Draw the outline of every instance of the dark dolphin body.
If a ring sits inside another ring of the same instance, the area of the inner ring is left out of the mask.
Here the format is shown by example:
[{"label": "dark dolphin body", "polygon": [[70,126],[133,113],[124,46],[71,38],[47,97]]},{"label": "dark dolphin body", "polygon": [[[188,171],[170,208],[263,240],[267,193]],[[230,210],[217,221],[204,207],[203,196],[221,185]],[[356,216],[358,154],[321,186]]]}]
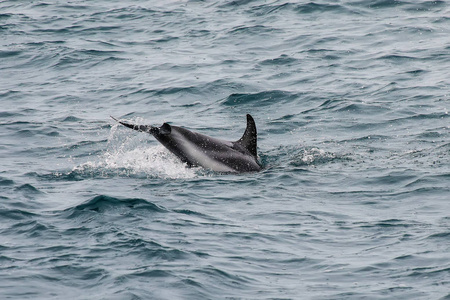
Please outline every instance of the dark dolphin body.
[{"label": "dark dolphin body", "polygon": [[247,114],[247,126],[242,138],[235,142],[227,141],[214,138],[176,126],[165,123],[160,127],[155,127],[147,125],[135,125],[120,121],[114,118],[113,119],[125,126],[141,132],[146,132],[151,134],[163,145],[189,166],[201,166],[207,169],[220,172],[232,172],[236,173],[260,171],[261,167],[257,160],[257,132],[255,123],[251,115]]}]

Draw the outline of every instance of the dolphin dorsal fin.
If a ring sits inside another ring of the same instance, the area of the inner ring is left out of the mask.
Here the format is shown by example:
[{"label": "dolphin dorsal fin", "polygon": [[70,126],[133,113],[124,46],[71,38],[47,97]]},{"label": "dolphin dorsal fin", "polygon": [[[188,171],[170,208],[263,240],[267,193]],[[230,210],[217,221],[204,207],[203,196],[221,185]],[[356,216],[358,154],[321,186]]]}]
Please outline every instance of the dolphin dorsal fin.
[{"label": "dolphin dorsal fin", "polygon": [[254,120],[250,114],[247,114],[247,126],[245,131],[243,135],[236,143],[238,143],[250,152],[250,154],[254,156],[255,158],[257,155],[257,133],[256,126]]}]

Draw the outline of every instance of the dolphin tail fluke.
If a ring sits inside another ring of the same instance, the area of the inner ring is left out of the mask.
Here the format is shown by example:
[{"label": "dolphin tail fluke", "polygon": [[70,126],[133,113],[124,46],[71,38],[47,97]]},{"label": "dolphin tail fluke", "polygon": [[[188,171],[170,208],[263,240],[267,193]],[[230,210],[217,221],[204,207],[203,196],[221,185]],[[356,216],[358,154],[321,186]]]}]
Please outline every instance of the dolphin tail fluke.
[{"label": "dolphin tail fluke", "polygon": [[130,128],[137,131],[144,132],[152,134],[154,134],[158,132],[158,128],[148,125],[136,125],[123,122],[111,116],[110,116],[112,119],[126,127]]},{"label": "dolphin tail fluke", "polygon": [[246,149],[255,157],[257,156],[257,132],[255,122],[251,115],[247,113],[247,126],[245,131],[242,137],[236,142],[240,144]]}]

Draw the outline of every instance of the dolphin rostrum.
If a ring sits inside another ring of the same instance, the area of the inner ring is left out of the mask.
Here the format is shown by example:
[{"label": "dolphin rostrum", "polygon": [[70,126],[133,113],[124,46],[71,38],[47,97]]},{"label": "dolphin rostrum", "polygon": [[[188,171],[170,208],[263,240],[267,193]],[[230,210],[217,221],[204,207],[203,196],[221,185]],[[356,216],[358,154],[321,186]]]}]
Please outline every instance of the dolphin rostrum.
[{"label": "dolphin rostrum", "polygon": [[234,142],[222,140],[214,138],[176,126],[165,123],[160,127],[156,127],[147,125],[136,125],[123,122],[112,117],[116,121],[125,126],[138,131],[152,134],[159,142],[189,166],[200,166],[218,172],[227,172],[236,173],[260,171],[262,168],[258,162],[257,157],[257,132],[255,122],[251,115],[247,114],[247,127],[242,137],[238,140]]}]

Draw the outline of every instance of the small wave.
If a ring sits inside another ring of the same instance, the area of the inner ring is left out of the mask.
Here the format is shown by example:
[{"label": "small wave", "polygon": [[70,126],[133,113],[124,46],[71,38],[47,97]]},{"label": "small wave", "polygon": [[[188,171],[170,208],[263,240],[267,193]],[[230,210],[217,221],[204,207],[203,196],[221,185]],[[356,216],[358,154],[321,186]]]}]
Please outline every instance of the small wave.
[{"label": "small wave", "polygon": [[346,6],[334,4],[323,4],[310,1],[311,2],[300,4],[291,3],[273,4],[266,4],[252,7],[252,12],[259,16],[267,15],[281,12],[286,13],[286,11],[301,14],[305,14],[324,13],[328,12],[335,13],[352,13]]},{"label": "small wave", "polygon": [[70,115],[68,116],[56,119],[56,121],[65,122],[79,122],[83,121],[83,119],[76,117],[72,115]]},{"label": "small wave", "polygon": [[144,210],[151,212],[163,212],[167,211],[163,208],[146,200],[138,198],[128,198],[122,199],[109,196],[105,195],[100,195],[90,199],[83,203],[67,209],[64,211],[68,214],[67,218],[76,218],[83,214],[87,211],[99,213],[103,213],[111,209],[117,209],[121,207],[129,208],[135,210],[139,209]]},{"label": "small wave", "polygon": [[389,112],[390,110],[391,109],[382,106],[370,104],[358,103],[354,103],[346,105],[344,107],[336,109],[338,110],[336,111],[342,112],[371,115]]},{"label": "small wave", "polygon": [[6,178],[0,176],[0,186],[10,186],[14,184],[14,181],[10,179]]},{"label": "small wave", "polygon": [[314,13],[319,12],[336,12],[340,13],[344,10],[346,11],[343,6],[339,5],[331,4],[322,4],[311,2],[309,2],[309,3],[297,5],[294,10],[299,13],[304,14]]},{"label": "small wave", "polygon": [[21,54],[23,52],[21,51],[17,51],[12,50],[8,51],[0,51],[0,58],[10,58]]},{"label": "small wave", "polygon": [[193,273],[201,275],[204,275],[214,280],[216,280],[222,282],[226,285],[233,286],[237,284],[241,285],[246,283],[250,283],[254,280],[253,279],[249,277],[241,275],[237,275],[227,271],[223,269],[221,269],[211,266],[203,268],[200,269],[194,270],[193,269]]},{"label": "small wave", "polygon": [[[9,91],[4,91],[0,92],[0,96],[3,100],[16,99],[22,97],[22,92],[15,90],[7,90]],[[0,113],[0,117],[4,117],[19,116],[23,115],[23,114],[15,112],[14,113],[12,112],[1,111]]]},{"label": "small wave", "polygon": [[271,90],[273,91],[268,91],[256,93],[236,93],[232,94],[226,98],[222,101],[222,105],[229,106],[244,105],[257,103],[257,105],[262,106],[267,106],[276,103],[291,101],[297,98],[297,95],[289,92],[277,90]]},{"label": "small wave", "polygon": [[35,220],[29,220],[28,217],[25,221],[18,223],[14,224],[10,229],[12,231],[16,234],[25,235],[31,238],[32,237],[38,237],[43,235],[48,230],[47,226]]},{"label": "small wave", "polygon": [[16,187],[15,190],[16,191],[22,192],[26,194],[38,194],[42,193],[41,191],[32,185],[30,184],[23,184],[23,185]]},{"label": "small wave", "polygon": [[91,49],[84,49],[77,51],[81,54],[84,54],[90,56],[110,56],[120,54],[124,53],[121,51],[101,50]]},{"label": "small wave", "polygon": [[373,223],[362,222],[360,223],[354,223],[357,225],[362,228],[378,228],[384,230],[386,230],[392,228],[397,228],[401,227],[406,228],[414,227],[424,225],[421,223],[407,220],[397,219],[386,219],[388,220],[383,220]]},{"label": "small wave", "polygon": [[377,58],[380,60],[389,60],[393,62],[402,62],[408,60],[415,60],[418,58],[414,57],[405,55],[401,55],[390,54],[386,55],[383,55]]},{"label": "small wave", "polygon": [[361,6],[372,9],[380,9],[396,7],[401,6],[406,4],[408,3],[403,1],[397,0],[383,0],[373,1],[361,0],[363,1],[353,2],[352,4],[357,6]]},{"label": "small wave", "polygon": [[14,14],[10,13],[0,13],[0,20],[8,19],[14,16]]},{"label": "small wave", "polygon": [[428,239],[442,239],[449,240],[450,242],[450,231],[445,231],[447,232],[442,232],[433,234],[429,236],[428,235]]},{"label": "small wave", "polygon": [[0,217],[3,221],[4,219],[21,220],[26,220],[31,218],[36,215],[35,214],[25,210],[21,209],[6,208],[0,207]]},{"label": "small wave", "polygon": [[414,277],[426,278],[433,277],[439,277],[439,278],[448,276],[450,272],[450,267],[444,265],[440,265],[438,266],[424,267],[414,268],[410,271],[413,271],[407,276]]},{"label": "small wave", "polygon": [[273,33],[276,29],[269,27],[261,25],[248,26],[246,25],[241,25],[231,29],[229,32],[230,34],[234,35],[238,34],[249,35],[268,33]]},{"label": "small wave", "polygon": [[411,12],[422,12],[435,11],[439,11],[444,8],[446,7],[447,2],[445,1],[434,0],[432,1],[423,1],[411,2],[407,9],[405,9]]},{"label": "small wave", "polygon": [[261,65],[272,65],[276,66],[283,65],[289,65],[299,61],[298,60],[298,59],[293,58],[288,56],[289,55],[282,55],[278,57],[273,59],[267,59],[259,63]]}]

